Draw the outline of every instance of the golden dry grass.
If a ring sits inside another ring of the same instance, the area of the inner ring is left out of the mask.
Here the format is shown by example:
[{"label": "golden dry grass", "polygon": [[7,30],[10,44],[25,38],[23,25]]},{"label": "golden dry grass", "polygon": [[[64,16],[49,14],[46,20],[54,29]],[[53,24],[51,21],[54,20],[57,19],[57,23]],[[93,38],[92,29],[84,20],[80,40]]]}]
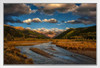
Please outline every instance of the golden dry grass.
[{"label": "golden dry grass", "polygon": [[52,56],[48,54],[48,53],[44,51],[39,49],[40,48],[31,48],[29,49],[37,53],[49,58],[53,57]]},{"label": "golden dry grass", "polygon": [[27,57],[25,54],[21,54],[19,49],[15,48],[15,46],[25,46],[36,45],[50,41],[47,39],[42,39],[44,40],[38,39],[37,39],[33,41],[8,41],[4,42],[4,64],[33,64],[34,59],[33,61],[32,59]]},{"label": "golden dry grass", "polygon": [[[57,45],[58,46],[68,50],[72,52],[73,52],[85,55],[96,59],[96,42],[92,40],[78,41],[77,41],[73,39],[35,39],[37,40],[27,41],[8,41],[4,42],[4,64],[33,64],[33,62],[34,60],[27,58],[27,56],[23,54],[20,53],[20,50],[15,48],[15,46],[24,46],[37,45],[43,43],[49,42],[52,41],[52,43]],[[42,51],[38,49],[33,50],[32,48],[32,50],[42,55],[47,57],[51,57],[49,54]]]},{"label": "golden dry grass", "polygon": [[[19,49],[17,49],[13,47],[7,47],[5,48],[4,49],[4,64],[33,64],[33,60],[32,59],[28,59],[28,58],[25,54],[21,54]],[[28,60],[28,61],[27,62],[27,60]]]},{"label": "golden dry grass", "polygon": [[87,50],[86,49],[90,50],[88,49],[92,50],[96,50],[96,42],[91,41],[93,42],[89,41],[79,41],[71,40],[59,39],[60,40],[55,40],[54,39],[53,44],[56,44],[58,46],[63,47],[67,49],[75,49],[79,50],[80,49],[85,50],[83,49]]},{"label": "golden dry grass", "polygon": [[69,51],[80,54],[85,55],[92,58],[96,59],[96,51],[95,50],[91,51],[93,50],[69,50]]},{"label": "golden dry grass", "polygon": [[68,50],[72,52],[79,53],[77,54],[82,54],[90,57],[96,59],[96,42],[92,40],[81,41],[77,41],[72,39],[73,40],[67,39],[55,39],[54,41],[53,39],[53,44],[56,44],[58,46]]},{"label": "golden dry grass", "polygon": [[37,40],[39,41],[35,40],[37,41],[7,41],[7,42],[3,44],[7,45],[6,44],[9,46],[26,46],[35,45],[48,42],[50,41],[46,40],[41,40],[43,41]]}]

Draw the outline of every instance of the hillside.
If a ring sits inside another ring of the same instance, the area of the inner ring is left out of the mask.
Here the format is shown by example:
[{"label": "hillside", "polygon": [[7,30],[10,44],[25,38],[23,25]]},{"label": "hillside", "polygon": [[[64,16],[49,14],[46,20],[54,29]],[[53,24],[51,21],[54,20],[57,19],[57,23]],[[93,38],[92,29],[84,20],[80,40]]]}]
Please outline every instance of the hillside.
[{"label": "hillside", "polygon": [[32,30],[24,29],[22,30],[16,29],[12,26],[6,25],[4,25],[4,37],[6,38],[10,38],[8,39],[13,38],[33,38],[42,39],[49,38],[44,35],[36,32],[30,31]]},{"label": "hillside", "polygon": [[96,39],[96,26],[92,26],[90,27],[80,28],[76,28],[72,29],[74,28],[69,29],[66,31],[62,33],[56,37],[54,38],[57,39]]}]

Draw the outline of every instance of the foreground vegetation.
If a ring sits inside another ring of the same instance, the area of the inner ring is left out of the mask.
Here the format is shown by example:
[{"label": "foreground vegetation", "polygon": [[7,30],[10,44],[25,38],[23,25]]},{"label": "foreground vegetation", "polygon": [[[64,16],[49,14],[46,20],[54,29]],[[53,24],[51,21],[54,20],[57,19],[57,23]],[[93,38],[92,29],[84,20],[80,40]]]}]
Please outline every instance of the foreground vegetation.
[{"label": "foreground vegetation", "polygon": [[[54,38],[57,40],[52,40],[54,41],[52,42],[58,46],[73,52],[85,55],[93,58],[96,59],[96,26],[90,26],[92,27],[78,28],[73,28],[69,29],[66,31],[62,33],[56,37]],[[63,40],[66,39],[68,40]]]},{"label": "foreground vegetation", "polygon": [[[87,39],[89,40],[84,39],[86,40],[82,40],[76,39],[77,40],[73,39],[37,39],[31,40],[33,39],[29,40],[25,39],[28,41],[19,41],[21,40],[17,41],[19,40],[15,41],[6,41],[4,44],[4,64],[33,64],[34,60],[32,60],[32,59],[27,57],[25,54],[21,54],[19,49],[14,48],[17,46],[26,46],[37,45],[43,43],[49,42],[52,41],[52,43],[57,45],[58,46],[70,51],[73,52],[80,54],[82,54],[92,58],[96,59],[96,41],[92,40]],[[32,48],[31,50],[42,55],[48,57],[52,57],[50,56],[46,53],[41,51],[41,50],[35,48],[35,49]]]},{"label": "foreground vegetation", "polygon": [[25,54],[21,54],[20,50],[14,47],[19,46],[26,46],[35,45],[47,42],[50,42],[45,40],[47,39],[44,40],[40,39],[39,41],[39,38],[37,42],[37,40],[33,41],[17,41],[19,40],[15,41],[5,41],[4,44],[4,64],[33,64],[34,60],[32,60],[32,59],[27,57]]},{"label": "foreground vegetation", "polygon": [[33,64],[34,60],[31,59],[26,56],[27,55],[21,54],[20,50],[15,48],[15,46],[25,46],[29,45],[27,46],[32,45],[36,45],[41,43],[45,43],[47,41],[42,41],[40,40],[41,41],[37,40],[39,41],[36,40],[41,38],[42,39],[47,39],[49,38],[45,36],[45,35],[37,33],[38,32],[33,32],[32,30],[26,29],[23,28],[22,30],[14,28],[13,26],[8,25],[4,25],[4,64]]},{"label": "foreground vegetation", "polygon": [[29,58],[24,54],[21,54],[20,50],[15,48],[14,46],[7,46],[7,44],[5,44],[4,51],[4,64],[33,64],[33,60]]},{"label": "foreground vegetation", "polygon": [[92,40],[85,40],[79,41],[78,39],[78,41],[74,39],[70,40],[72,39],[66,39],[68,40],[64,39],[55,39],[54,41],[53,39],[53,44],[56,44],[58,46],[70,51],[73,52],[80,54],[82,54],[92,58],[96,59],[96,41]]}]

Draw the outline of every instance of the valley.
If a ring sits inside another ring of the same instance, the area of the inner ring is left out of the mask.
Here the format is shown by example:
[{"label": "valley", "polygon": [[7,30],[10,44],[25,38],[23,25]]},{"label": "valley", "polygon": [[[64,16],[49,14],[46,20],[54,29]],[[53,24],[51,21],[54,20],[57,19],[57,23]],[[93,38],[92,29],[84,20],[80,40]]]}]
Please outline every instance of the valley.
[{"label": "valley", "polygon": [[[19,30],[19,27],[16,28],[12,26],[4,25],[4,30],[5,28],[4,35],[4,64],[96,64],[96,27],[94,26],[86,28],[80,28],[72,29],[72,28],[62,32],[56,36],[49,32],[49,34],[47,33],[43,34],[43,33],[36,32],[29,29],[21,28],[21,26]],[[15,61],[10,61],[10,60],[14,60]],[[42,61],[45,60],[44,62]],[[8,59],[9,57],[9,61]],[[37,57],[38,56],[40,57]]]}]

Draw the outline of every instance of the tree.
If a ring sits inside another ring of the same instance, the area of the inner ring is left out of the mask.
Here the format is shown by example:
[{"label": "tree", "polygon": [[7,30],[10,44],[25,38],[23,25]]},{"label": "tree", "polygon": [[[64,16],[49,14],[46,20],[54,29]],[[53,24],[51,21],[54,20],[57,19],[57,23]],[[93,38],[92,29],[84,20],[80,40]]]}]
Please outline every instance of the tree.
[{"label": "tree", "polygon": [[7,41],[12,41],[14,39],[8,32],[7,37]]}]

